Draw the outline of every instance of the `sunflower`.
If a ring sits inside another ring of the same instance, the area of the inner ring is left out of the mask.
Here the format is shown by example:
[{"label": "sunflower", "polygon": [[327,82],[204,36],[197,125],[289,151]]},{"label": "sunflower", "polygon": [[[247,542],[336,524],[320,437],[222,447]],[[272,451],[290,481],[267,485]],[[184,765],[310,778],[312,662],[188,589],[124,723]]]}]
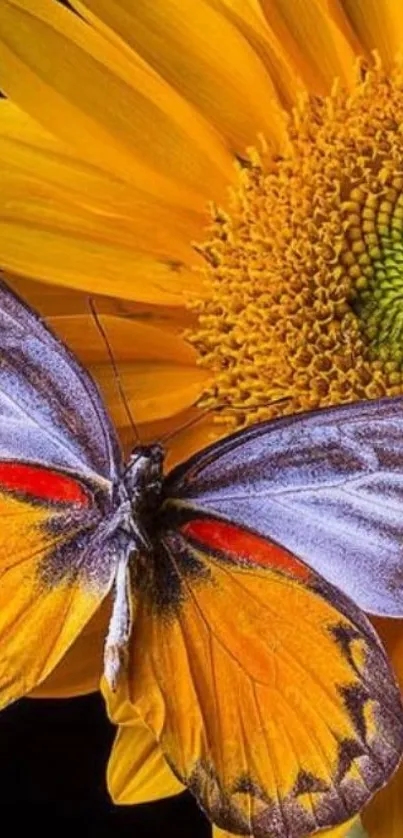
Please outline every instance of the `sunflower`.
[{"label": "sunflower", "polygon": [[[9,281],[41,311],[97,378],[125,446],[130,444],[131,431],[104,345],[87,303],[93,294],[133,414],[145,442],[184,427],[170,442],[168,463],[172,465],[230,428],[285,413],[403,392],[403,137],[403,67],[399,54],[403,33],[403,11],[395,0],[152,0],[71,0],[67,9],[53,0],[2,0],[0,7],[0,85],[8,98],[0,102],[1,197],[0,212],[0,261]],[[41,690],[50,694],[75,694],[96,687],[100,672],[102,626],[108,618],[107,605]],[[401,838],[403,818],[402,771],[363,813],[370,838]],[[402,681],[400,624],[376,621]],[[136,791],[122,769],[120,798],[136,800]],[[201,407],[206,413],[202,421],[191,424]]]}]

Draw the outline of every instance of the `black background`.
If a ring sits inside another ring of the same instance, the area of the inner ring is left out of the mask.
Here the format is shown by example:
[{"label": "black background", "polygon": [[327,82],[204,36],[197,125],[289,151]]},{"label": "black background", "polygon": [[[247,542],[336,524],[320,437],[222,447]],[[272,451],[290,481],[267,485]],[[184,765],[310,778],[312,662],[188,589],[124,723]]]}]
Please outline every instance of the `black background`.
[{"label": "black background", "polygon": [[105,783],[105,770],[115,730],[108,722],[101,695],[94,695],[65,700],[23,699],[0,713],[0,815],[13,824],[13,835],[19,827],[29,826],[35,830],[50,828],[58,835],[58,826],[77,826],[77,838],[81,838],[86,829],[88,835],[142,838],[208,838],[212,832],[189,792],[154,803],[129,807],[113,806],[107,794]]}]

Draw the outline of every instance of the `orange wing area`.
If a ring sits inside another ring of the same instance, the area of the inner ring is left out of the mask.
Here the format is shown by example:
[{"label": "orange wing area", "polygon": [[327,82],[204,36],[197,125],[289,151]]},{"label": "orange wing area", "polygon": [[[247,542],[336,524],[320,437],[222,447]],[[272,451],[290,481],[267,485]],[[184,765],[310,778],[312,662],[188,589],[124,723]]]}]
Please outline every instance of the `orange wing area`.
[{"label": "orange wing area", "polygon": [[[200,518],[181,525],[179,531],[163,532],[163,545],[154,560],[151,576],[137,579],[139,594],[132,638],[128,694],[134,710],[153,732],[173,772],[193,793],[214,824],[226,832],[264,838],[300,838],[322,828],[335,826],[352,818],[395,770],[403,749],[403,711],[397,686],[380,642],[366,619],[352,603],[284,549],[223,522]],[[164,586],[158,580],[165,562]]]},{"label": "orange wing area", "polygon": [[83,533],[93,532],[99,515],[92,510],[89,495],[80,483],[71,477],[37,467],[14,463],[0,463],[0,707],[29,692],[49,675],[95,612],[107,591],[109,584],[91,585],[82,571],[78,560],[68,567],[69,553],[62,550],[74,545]]}]

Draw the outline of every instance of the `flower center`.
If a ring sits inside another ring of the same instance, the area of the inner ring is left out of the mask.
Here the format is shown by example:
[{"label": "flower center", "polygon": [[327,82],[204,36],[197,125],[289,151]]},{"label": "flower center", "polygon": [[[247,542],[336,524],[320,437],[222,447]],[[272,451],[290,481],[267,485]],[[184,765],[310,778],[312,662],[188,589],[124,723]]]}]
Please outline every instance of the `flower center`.
[{"label": "flower center", "polygon": [[355,297],[352,301],[352,306],[360,321],[363,332],[371,349],[371,357],[396,363],[400,370],[403,360],[403,196],[395,189],[390,189],[380,196],[358,195],[357,205],[361,221],[360,227],[355,229],[355,241],[360,241],[369,257],[366,271],[359,276],[355,284]]},{"label": "flower center", "polygon": [[388,77],[379,65],[368,71],[361,63],[354,91],[347,92],[336,85],[328,98],[312,97],[300,102],[289,122],[289,141],[280,158],[274,161],[263,147],[239,166],[239,181],[228,213],[213,208],[209,240],[201,247],[212,292],[207,300],[197,303],[198,326],[188,338],[198,350],[201,364],[214,372],[214,384],[200,402],[205,408],[225,407],[225,418],[235,425],[337,403],[401,393],[403,389],[403,72],[399,65]]}]

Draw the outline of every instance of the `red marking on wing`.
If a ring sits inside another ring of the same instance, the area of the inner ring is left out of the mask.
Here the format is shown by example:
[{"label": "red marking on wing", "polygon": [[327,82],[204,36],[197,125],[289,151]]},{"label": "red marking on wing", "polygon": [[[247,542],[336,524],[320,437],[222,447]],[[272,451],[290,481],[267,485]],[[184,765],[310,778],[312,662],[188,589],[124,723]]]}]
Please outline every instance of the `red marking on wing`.
[{"label": "red marking on wing", "polygon": [[308,581],[311,577],[311,570],[285,549],[263,538],[253,534],[234,525],[225,523],[214,519],[195,519],[185,524],[181,529],[184,534],[198,542],[201,546],[223,553],[226,558],[235,561],[243,560],[255,565],[263,566],[286,573],[303,581]]},{"label": "red marking on wing", "polygon": [[0,466],[0,490],[19,493],[38,499],[58,503],[76,503],[88,506],[90,502],[89,496],[84,490],[80,483],[70,477],[43,467],[28,465],[12,462],[7,463],[3,462]]}]

